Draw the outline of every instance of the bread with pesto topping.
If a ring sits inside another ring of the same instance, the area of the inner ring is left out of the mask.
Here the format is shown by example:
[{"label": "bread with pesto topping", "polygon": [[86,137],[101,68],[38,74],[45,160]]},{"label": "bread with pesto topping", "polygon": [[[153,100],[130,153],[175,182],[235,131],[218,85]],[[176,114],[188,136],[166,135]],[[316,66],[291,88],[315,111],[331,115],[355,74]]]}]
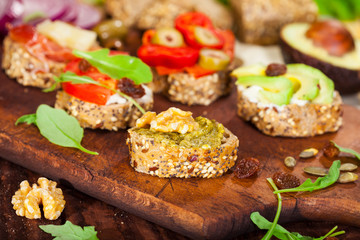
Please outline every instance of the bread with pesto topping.
[{"label": "bread with pesto topping", "polygon": [[[169,140],[170,136],[178,137],[185,134],[196,135],[198,132],[183,133],[174,132],[168,133],[157,133],[161,135],[156,135],[156,131],[151,134],[151,130],[149,130],[149,126],[143,127],[135,127],[128,130],[128,134],[127,144],[129,148],[130,156],[130,164],[136,171],[164,178],[178,177],[179,178],[187,178],[194,177],[207,178],[220,177],[235,164],[237,157],[237,148],[239,144],[238,138],[227,129],[218,123],[212,120],[205,120],[203,118],[198,121],[210,121],[223,130],[220,137],[218,145],[210,146],[205,141],[196,146],[192,142],[200,138],[189,138],[187,142]],[[173,122],[168,125],[171,128],[178,128],[180,125]],[[147,117],[147,113],[142,118]],[[142,122],[142,119],[137,120]],[[182,128],[187,130],[187,127]]]},{"label": "bread with pesto topping", "polygon": [[[342,126],[342,100],[340,94],[334,90],[334,86],[333,82],[317,69],[301,64],[288,64],[287,71],[275,76],[267,76],[270,64],[266,69],[266,74],[264,66],[251,66],[235,70],[232,75],[238,77],[237,86],[237,113],[243,119],[252,123],[262,132],[267,135],[273,136],[296,137],[309,137],[323,134],[329,132],[335,132]],[[282,80],[283,81],[296,82],[291,85],[292,89],[281,89]],[[257,84],[253,85],[248,83],[255,80]],[[269,84],[261,82],[267,80]],[[312,80],[304,80],[307,78]]]}]

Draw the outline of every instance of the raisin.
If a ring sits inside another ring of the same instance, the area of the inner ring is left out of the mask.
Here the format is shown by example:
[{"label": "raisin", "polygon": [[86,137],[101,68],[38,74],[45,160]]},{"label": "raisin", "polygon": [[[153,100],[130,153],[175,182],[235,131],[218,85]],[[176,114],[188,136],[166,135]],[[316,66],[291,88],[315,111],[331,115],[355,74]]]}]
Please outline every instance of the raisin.
[{"label": "raisin", "polygon": [[239,178],[246,178],[251,176],[258,172],[258,171],[260,168],[260,164],[259,160],[255,158],[250,157],[248,158],[244,158],[237,162],[237,163],[234,170],[235,176]]},{"label": "raisin", "polygon": [[332,142],[328,142],[323,148],[324,155],[327,157],[332,158],[338,156],[340,152],[338,148],[336,148],[334,144]]},{"label": "raisin", "polygon": [[295,176],[291,174],[287,173],[280,172],[276,172],[272,177],[274,182],[279,189],[285,189],[292,188],[300,186],[300,180]]},{"label": "raisin", "polygon": [[78,66],[79,70],[85,73],[86,72],[91,68],[91,64],[86,60],[85,59],[81,59]]},{"label": "raisin", "polygon": [[149,169],[150,171],[154,171],[158,170],[158,167],[150,167]]},{"label": "raisin", "polygon": [[123,78],[120,80],[118,80],[117,84],[117,88],[122,92],[131,97],[136,98],[140,98],[145,95],[145,89],[140,85],[136,85],[131,79],[127,78]]},{"label": "raisin", "polygon": [[287,72],[287,68],[286,65],[282,64],[272,63],[267,66],[266,71],[265,71],[267,76],[277,76],[285,74]]},{"label": "raisin", "polygon": [[192,155],[188,157],[188,161],[193,162],[198,160],[198,155]]}]

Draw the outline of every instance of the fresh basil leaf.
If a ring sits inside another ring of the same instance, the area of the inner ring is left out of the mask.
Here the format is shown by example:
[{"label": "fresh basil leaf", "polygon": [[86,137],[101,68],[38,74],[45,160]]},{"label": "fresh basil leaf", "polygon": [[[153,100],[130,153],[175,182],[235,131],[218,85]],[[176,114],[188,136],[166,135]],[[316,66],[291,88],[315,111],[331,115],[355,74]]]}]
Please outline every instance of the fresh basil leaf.
[{"label": "fresh basil leaf", "polygon": [[36,114],[24,115],[17,120],[15,124],[21,123],[25,122],[29,124],[35,124],[38,128],[41,134],[51,142],[57,145],[65,147],[73,147],[78,149],[89,154],[98,155],[98,153],[86,149],[81,145],[81,141],[83,137],[83,130],[80,126],[77,120],[73,117],[68,115],[64,110],[60,109],[55,109],[47,105],[43,104],[38,107]]},{"label": "fresh basil leaf", "polygon": [[114,79],[120,79],[126,77],[134,81],[136,85],[137,84],[152,82],[152,73],[150,67],[143,62],[138,58],[126,55],[117,55],[109,56],[109,49],[103,49],[91,52],[87,52],[76,50],[73,51],[73,55],[86,59],[91,65],[95,67],[101,72],[109,76]]},{"label": "fresh basil leaf", "polygon": [[299,186],[295,188],[285,189],[274,191],[274,194],[278,193],[291,192],[300,192],[307,191],[311,192],[315,190],[317,190],[325,188],[331,185],[336,182],[339,177],[340,173],[340,167],[341,163],[340,160],[335,160],[329,170],[329,173],[323,177],[318,177],[314,183],[308,178],[304,183]]},{"label": "fresh basil leaf", "polygon": [[35,124],[36,124],[36,114],[26,114],[28,115],[24,115],[17,119],[17,122],[16,120],[15,125],[18,125],[20,123]]},{"label": "fresh basil leaf", "polygon": [[79,226],[73,224],[69,221],[65,221],[67,222],[63,225],[40,225],[39,228],[43,230],[45,232],[51,234],[54,238],[55,236],[54,240],[98,240],[97,236],[97,231],[95,231],[95,227],[91,226],[85,226],[83,229]]},{"label": "fresh basil leaf", "polygon": [[85,152],[91,154],[97,155],[99,153],[90,151],[81,146],[81,142],[83,135],[84,130],[80,126],[79,122],[73,117],[68,115],[64,110],[60,109],[56,109],[42,103],[38,108],[36,112],[36,123],[39,129],[41,134],[51,142],[57,145],[65,147],[73,147]]},{"label": "fresh basil leaf", "polygon": [[354,150],[347,148],[345,148],[341,147],[335,143],[336,142],[331,141],[334,145],[335,147],[339,149],[340,152],[343,152],[353,154],[359,161],[360,159],[360,153],[359,153]]}]

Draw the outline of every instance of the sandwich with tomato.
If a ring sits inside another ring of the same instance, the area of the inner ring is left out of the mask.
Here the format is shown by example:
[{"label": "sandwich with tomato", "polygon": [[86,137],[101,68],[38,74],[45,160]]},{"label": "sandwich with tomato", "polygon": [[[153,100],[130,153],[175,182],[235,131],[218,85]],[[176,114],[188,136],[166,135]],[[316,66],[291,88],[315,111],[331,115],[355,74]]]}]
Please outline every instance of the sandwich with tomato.
[{"label": "sandwich with tomato", "polygon": [[154,78],[150,86],[155,92],[162,92],[172,101],[179,102],[189,105],[208,105],[220,97],[229,93],[231,79],[228,75],[234,67],[234,49],[235,39],[233,33],[229,30],[222,30],[215,28],[211,21],[205,14],[198,12],[189,12],[178,16],[175,20],[174,28],[164,28],[152,29],[145,32],[142,38],[142,44],[137,53],[139,58],[152,67]]},{"label": "sandwich with tomato", "polygon": [[75,117],[83,128],[114,130],[115,131],[129,127],[134,126],[137,119],[141,117],[146,111],[151,109],[153,105],[153,95],[151,90],[143,84],[152,81],[152,76],[151,69],[139,59],[123,53],[102,49],[88,52],[84,51],[74,50],[73,53],[76,58],[68,63],[65,67],[64,72],[60,77],[55,77],[56,84],[61,83],[62,90],[57,91],[55,107],[63,109],[69,114]]},{"label": "sandwich with tomato", "polygon": [[96,40],[96,33],[88,30],[84,30],[64,22],[46,20],[35,27],[30,25],[20,25],[15,27],[9,26],[9,35],[4,40],[2,66],[8,76],[15,79],[21,84],[25,86],[32,86],[42,88],[47,88],[53,85],[54,81],[54,76],[59,76],[63,71],[66,64],[76,57],[71,53],[75,49],[86,51],[98,48]]}]

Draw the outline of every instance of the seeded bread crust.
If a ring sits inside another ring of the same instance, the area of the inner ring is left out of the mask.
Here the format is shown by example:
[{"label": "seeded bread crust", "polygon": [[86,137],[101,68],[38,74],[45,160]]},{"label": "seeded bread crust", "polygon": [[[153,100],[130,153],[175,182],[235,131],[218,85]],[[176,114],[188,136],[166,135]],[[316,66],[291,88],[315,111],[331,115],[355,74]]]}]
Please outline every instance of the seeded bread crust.
[{"label": "seeded bread crust", "polygon": [[335,132],[342,126],[342,100],[338,92],[335,91],[333,103],[331,104],[318,104],[306,103],[303,107],[296,104],[291,104],[277,108],[275,107],[262,106],[258,103],[252,102],[245,96],[243,95],[242,90],[238,88],[238,96],[237,100],[238,112],[237,112],[240,117],[247,121],[251,121],[259,130],[265,134],[272,136],[299,137],[308,137],[323,134],[327,132]]},{"label": "seeded bread crust", "polygon": [[195,177],[210,178],[222,176],[223,174],[235,164],[237,157],[237,148],[239,144],[238,138],[227,129],[225,129],[224,138],[221,145],[215,149],[207,150],[200,148],[188,148],[177,146],[168,146],[163,143],[156,142],[153,138],[142,135],[134,131],[134,128],[128,130],[129,135],[127,140],[127,144],[129,148],[130,156],[130,164],[136,171],[164,178],[169,178],[173,177],[186,178]]},{"label": "seeded bread crust", "polygon": [[[40,60],[32,55],[25,49],[24,45],[16,42],[12,40],[8,37],[6,37],[3,42],[4,46],[3,50],[2,67],[10,78],[15,78],[17,82],[25,86],[30,86],[42,88],[47,88],[53,85],[55,82],[53,78],[55,76],[59,76],[63,71],[65,64],[49,60],[45,62]],[[47,69],[47,71],[43,71]]]},{"label": "seeded bread crust", "polygon": [[[63,109],[69,114],[75,117],[79,122],[81,127],[85,128],[98,129],[103,129],[116,131],[119,129],[124,129],[130,126],[130,127],[135,126],[136,120],[143,115],[134,105],[127,101],[126,103],[122,104],[99,105],[92,103],[86,102],[72,96],[63,91],[58,91],[56,97],[55,108]],[[145,110],[150,110],[153,106],[153,101],[151,97],[151,101],[147,102],[138,102]]]},{"label": "seeded bread crust", "polygon": [[231,89],[231,78],[229,75],[230,70],[216,72],[216,73],[198,78],[186,73],[178,73],[160,76],[153,68],[153,82],[148,85],[152,90],[156,93],[162,92],[170,100],[175,102],[179,102],[183,104],[192,105],[204,105],[206,106],[210,104],[220,97],[229,94]]}]

